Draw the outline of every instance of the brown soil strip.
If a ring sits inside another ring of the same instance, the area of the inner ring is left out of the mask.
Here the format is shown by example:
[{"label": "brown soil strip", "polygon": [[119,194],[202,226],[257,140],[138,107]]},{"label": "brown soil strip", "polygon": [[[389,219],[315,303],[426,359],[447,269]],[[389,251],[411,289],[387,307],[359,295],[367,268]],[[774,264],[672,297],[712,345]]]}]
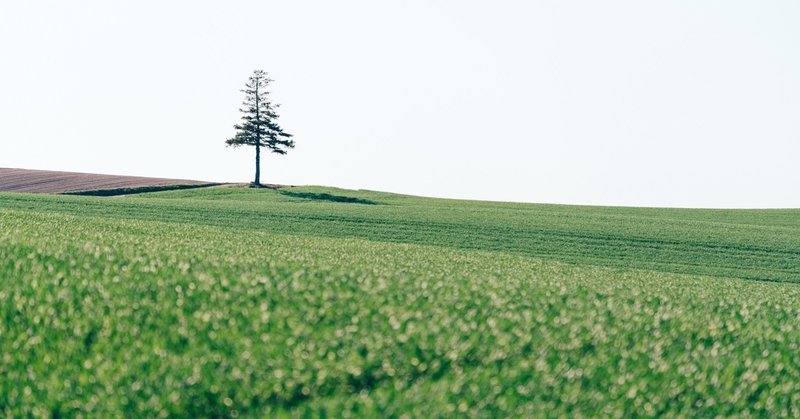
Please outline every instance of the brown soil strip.
[{"label": "brown soil strip", "polygon": [[[167,187],[178,189],[189,187],[215,186],[215,183],[191,180],[108,175],[71,172],[0,168],[0,192],[55,193],[64,193],[93,192],[106,190],[119,192],[153,188],[157,190],[163,190]],[[103,195],[101,192],[93,194]]]}]

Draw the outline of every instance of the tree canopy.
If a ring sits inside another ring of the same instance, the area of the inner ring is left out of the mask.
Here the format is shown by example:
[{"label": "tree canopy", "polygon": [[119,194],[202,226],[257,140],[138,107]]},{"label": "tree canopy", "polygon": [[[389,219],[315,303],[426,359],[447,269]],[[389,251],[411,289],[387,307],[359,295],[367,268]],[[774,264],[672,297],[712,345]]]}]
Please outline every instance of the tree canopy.
[{"label": "tree canopy", "polygon": [[228,146],[237,147],[244,145],[256,147],[256,169],[254,185],[260,185],[260,148],[265,148],[274,153],[282,155],[295,146],[292,135],[284,131],[277,121],[279,116],[276,111],[279,105],[270,100],[269,84],[275,80],[269,78],[267,73],[262,70],[255,70],[246,83],[245,88],[241,90],[245,95],[243,106],[240,110],[242,114],[242,122],[233,126],[237,130],[234,137],[225,141]]}]

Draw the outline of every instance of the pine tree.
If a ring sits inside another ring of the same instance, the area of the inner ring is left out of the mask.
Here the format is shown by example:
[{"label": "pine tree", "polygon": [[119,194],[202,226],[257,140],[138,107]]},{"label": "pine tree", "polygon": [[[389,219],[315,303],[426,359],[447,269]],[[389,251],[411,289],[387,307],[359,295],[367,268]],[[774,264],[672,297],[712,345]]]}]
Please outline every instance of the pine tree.
[{"label": "pine tree", "polygon": [[267,73],[261,70],[255,70],[245,85],[245,89],[241,90],[245,95],[243,106],[240,110],[243,114],[241,123],[234,125],[237,134],[232,138],[225,141],[228,146],[238,147],[244,145],[254,146],[256,150],[256,156],[255,179],[252,186],[260,186],[260,157],[262,147],[278,154],[286,154],[288,148],[293,148],[295,144],[291,134],[286,133],[277,123],[279,116],[275,110],[280,106],[270,101],[268,87],[273,80],[268,77]]}]

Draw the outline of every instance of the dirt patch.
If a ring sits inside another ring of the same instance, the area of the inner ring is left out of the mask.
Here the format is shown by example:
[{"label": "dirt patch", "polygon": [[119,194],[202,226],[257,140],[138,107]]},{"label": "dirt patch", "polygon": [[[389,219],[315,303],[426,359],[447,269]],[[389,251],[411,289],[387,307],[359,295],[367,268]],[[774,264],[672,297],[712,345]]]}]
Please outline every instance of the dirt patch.
[{"label": "dirt patch", "polygon": [[72,193],[92,191],[137,189],[153,187],[178,186],[184,187],[191,186],[196,187],[213,185],[215,183],[192,180],[110,175],[68,172],[4,168],[0,168],[0,192],[54,193]]}]

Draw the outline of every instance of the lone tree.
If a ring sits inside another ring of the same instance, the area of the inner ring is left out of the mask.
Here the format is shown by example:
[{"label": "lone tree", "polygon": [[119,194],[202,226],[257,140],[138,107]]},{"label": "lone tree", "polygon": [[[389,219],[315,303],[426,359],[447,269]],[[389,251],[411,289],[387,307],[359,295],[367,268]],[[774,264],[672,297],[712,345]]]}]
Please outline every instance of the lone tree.
[{"label": "lone tree", "polygon": [[241,90],[245,95],[243,106],[240,110],[243,114],[241,123],[234,125],[237,134],[232,138],[225,141],[228,146],[238,147],[244,145],[254,146],[256,150],[254,187],[261,186],[260,179],[260,156],[262,147],[278,154],[286,154],[288,148],[293,148],[295,144],[291,134],[285,132],[277,123],[279,116],[275,110],[280,106],[270,101],[268,87],[273,80],[268,77],[267,73],[261,70],[255,70],[245,85],[245,89]]}]

